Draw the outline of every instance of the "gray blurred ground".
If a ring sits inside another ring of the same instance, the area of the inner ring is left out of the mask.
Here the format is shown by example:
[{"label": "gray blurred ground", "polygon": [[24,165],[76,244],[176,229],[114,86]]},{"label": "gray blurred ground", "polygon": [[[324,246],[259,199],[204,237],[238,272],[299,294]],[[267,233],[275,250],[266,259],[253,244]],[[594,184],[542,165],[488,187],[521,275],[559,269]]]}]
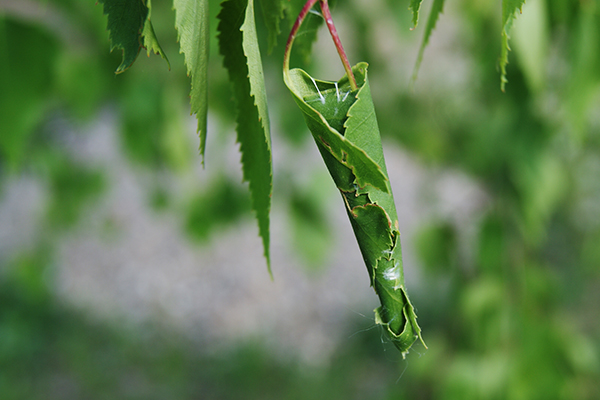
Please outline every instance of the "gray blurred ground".
[{"label": "gray blurred ground", "polygon": [[[56,257],[56,272],[52,284],[60,299],[100,319],[138,324],[157,324],[185,333],[211,351],[245,340],[255,340],[282,355],[298,357],[309,363],[324,363],[333,350],[356,332],[347,325],[350,320],[363,315],[365,329],[373,326],[372,310],[377,306],[377,299],[368,283],[368,277],[340,199],[332,185],[328,188],[330,219],[335,235],[326,265],[321,272],[310,272],[304,268],[293,247],[286,210],[278,202],[276,187],[273,202],[271,230],[273,282],[268,275],[255,221],[248,216],[234,227],[221,231],[202,247],[192,243],[182,230],[182,219],[176,211],[154,212],[148,204],[148,184],[152,178],[148,172],[132,165],[120,151],[114,112],[107,110],[87,127],[76,129],[64,121],[57,125],[64,131],[65,145],[76,158],[103,170],[109,183],[102,196],[86,209],[85,215],[76,227],[59,236]],[[414,235],[420,225],[440,216],[458,221],[467,228],[485,204],[485,194],[465,176],[454,172],[428,170],[392,144],[385,148],[390,177],[398,208],[408,292],[426,288],[426,282],[419,282],[418,266],[414,252]],[[5,260],[35,242],[44,208],[45,188],[33,178],[25,175],[9,179],[0,202],[0,253]],[[185,199],[187,187],[200,185],[222,172],[218,162],[203,169],[199,164],[189,172],[169,177],[174,199]],[[295,162],[293,154],[301,154],[303,164],[313,169],[306,174],[325,172],[322,162],[309,141],[305,151],[287,152],[274,136],[275,176],[284,162]],[[240,174],[237,148],[231,134],[228,143],[209,143],[209,148],[224,149],[221,159],[230,174]]]}]

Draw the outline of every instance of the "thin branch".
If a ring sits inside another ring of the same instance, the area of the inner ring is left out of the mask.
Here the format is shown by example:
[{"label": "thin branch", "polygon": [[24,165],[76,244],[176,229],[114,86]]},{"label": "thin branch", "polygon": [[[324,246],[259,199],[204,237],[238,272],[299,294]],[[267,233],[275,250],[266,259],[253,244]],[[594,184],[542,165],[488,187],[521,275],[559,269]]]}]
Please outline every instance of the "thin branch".
[{"label": "thin branch", "polygon": [[333,21],[328,5],[327,0],[320,0],[321,9],[323,13],[326,23],[335,45],[347,75],[349,79],[352,90],[357,90],[357,84],[349,62],[346,54],[344,50]]}]

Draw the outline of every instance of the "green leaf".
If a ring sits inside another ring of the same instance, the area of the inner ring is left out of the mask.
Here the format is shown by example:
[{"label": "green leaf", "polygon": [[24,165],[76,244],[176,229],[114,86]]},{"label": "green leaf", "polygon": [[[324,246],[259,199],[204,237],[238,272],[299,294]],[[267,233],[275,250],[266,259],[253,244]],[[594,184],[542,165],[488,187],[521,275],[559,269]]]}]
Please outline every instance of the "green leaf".
[{"label": "green leaf", "polygon": [[[356,101],[356,93],[351,93],[349,81],[346,76],[337,82],[315,80],[304,71],[300,69],[294,69],[289,71],[284,75],[286,84],[293,94],[297,103],[303,112],[308,126],[321,152],[326,151],[336,160],[332,168],[340,169],[334,178],[339,180],[335,183],[339,186],[343,186],[344,190],[353,190],[354,178],[361,189],[369,185],[384,191],[388,192],[388,181],[384,172],[377,163],[362,149],[343,135],[343,125],[346,120],[346,114],[351,104],[338,101],[338,94],[340,99]],[[354,72],[363,76],[366,71],[366,64],[362,63],[353,68]],[[365,140],[378,140],[379,131],[366,132]],[[370,117],[368,122],[372,125],[374,121]]]},{"label": "green leaf", "polygon": [[269,240],[269,214],[272,189],[271,150],[269,121],[263,72],[255,25],[253,0],[228,0],[222,3],[222,8],[219,14],[218,36],[220,51],[224,58],[224,64],[229,73],[229,77],[233,87],[234,100],[237,106],[237,139],[240,144],[244,180],[249,183],[253,208],[258,219],[259,233],[263,242],[264,252],[270,273]]},{"label": "green leaf", "polygon": [[417,26],[419,18],[419,13],[422,1],[423,0],[410,0],[410,3],[409,8],[412,12],[412,18],[413,28],[411,29],[415,29]]},{"label": "green leaf", "polygon": [[176,21],[175,25],[178,32],[178,39],[180,43],[180,52],[184,54],[188,75],[191,79],[191,113],[196,114],[198,122],[197,129],[200,139],[200,154],[204,160],[207,130],[208,94],[208,68],[209,46],[209,27],[208,0],[174,0],[173,4],[176,14]]},{"label": "green leaf", "polygon": [[121,73],[128,69],[134,62],[138,55],[142,46],[142,33],[147,20],[149,10],[143,0],[99,0],[103,5],[103,9],[108,18],[107,26],[111,43],[111,51],[117,48],[121,49],[123,53],[123,57],[121,63],[115,72]]},{"label": "green leaf", "polygon": [[276,45],[278,36],[281,32],[280,27],[280,22],[284,17],[285,0],[260,0],[260,3],[265,23],[268,33],[268,53],[271,53],[273,49]]},{"label": "green leaf", "polygon": [[367,63],[359,63],[352,68],[359,89],[352,91],[347,76],[336,82],[316,80],[300,69],[284,70],[284,81],[294,96],[332,177],[341,194],[374,289],[382,305],[375,311],[375,321],[382,325],[395,346],[405,355],[416,340],[422,340],[414,309],[405,291],[397,213],[388,180],[380,135],[367,77]]},{"label": "green leaf", "polygon": [[546,68],[548,64],[548,58],[550,38],[548,23],[548,14],[546,2],[542,0],[529,0],[523,7],[523,14],[514,24],[512,31],[512,41],[516,55],[528,85],[532,91],[539,92],[545,87],[546,73]]},{"label": "green leaf", "polygon": [[413,83],[415,82],[417,77],[418,71],[420,67],[425,49],[429,41],[431,35],[435,27],[440,14],[443,12],[444,0],[434,0],[426,25],[422,43],[421,44],[415,65],[412,78],[411,79]]},{"label": "green leaf", "polygon": [[502,34],[500,63],[501,77],[501,90],[505,91],[505,84],[508,82],[506,76],[506,66],[508,63],[508,52],[510,49],[508,42],[510,37],[509,33],[512,26],[513,22],[516,17],[517,12],[521,12],[522,5],[524,4],[524,0],[502,0]]},{"label": "green leaf", "polygon": [[144,39],[144,46],[147,50],[148,57],[152,52],[161,56],[167,63],[170,69],[170,65],[169,61],[159,43],[154,31],[151,21],[151,0],[147,0],[148,13],[147,18],[142,31],[143,41]]}]

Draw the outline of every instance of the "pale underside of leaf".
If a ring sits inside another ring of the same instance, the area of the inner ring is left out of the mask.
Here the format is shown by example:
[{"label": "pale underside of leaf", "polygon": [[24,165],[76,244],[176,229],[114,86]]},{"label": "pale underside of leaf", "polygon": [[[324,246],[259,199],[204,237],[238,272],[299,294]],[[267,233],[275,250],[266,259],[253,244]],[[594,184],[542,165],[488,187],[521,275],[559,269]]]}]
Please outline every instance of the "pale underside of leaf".
[{"label": "pale underside of leaf", "polygon": [[[271,147],[270,140],[270,126],[268,112],[264,74],[262,66],[262,61],[258,45],[258,40],[255,22],[253,0],[248,0],[248,4],[244,22],[240,29],[243,38],[242,43],[244,55],[246,56],[249,73],[248,76],[250,84],[250,96],[254,97],[256,106],[258,110],[258,116],[263,128],[263,134],[262,139],[264,139],[269,151]],[[270,155],[268,161],[270,164]]]},{"label": "pale underside of leaf", "polygon": [[507,82],[506,73],[506,66],[508,63],[508,53],[510,49],[508,42],[510,38],[509,34],[514,20],[519,12],[520,13],[525,0],[502,0],[502,22],[501,45],[501,53],[499,62],[501,73],[501,90],[504,91]]},{"label": "pale underside of leaf", "polygon": [[228,72],[233,89],[234,99],[237,106],[237,137],[240,147],[244,180],[249,182],[253,209],[256,213],[265,256],[270,274],[269,239],[269,215],[272,186],[270,129],[263,72],[255,24],[253,0],[228,0],[222,3],[222,8],[219,14],[218,36],[220,51],[224,58],[224,64]]},{"label": "pale underside of leaf", "polygon": [[129,68],[135,61],[139,53],[142,46],[142,34],[147,18],[149,11],[143,0],[100,0],[103,5],[103,11],[107,16],[107,27],[111,44],[111,51],[117,48],[121,49],[123,53],[122,61],[115,72],[118,74],[123,72]]},{"label": "pale underside of leaf", "polygon": [[417,76],[423,57],[424,51],[429,42],[432,33],[435,28],[439,16],[443,11],[444,4],[444,0],[434,0],[429,14],[422,41],[414,68],[411,80],[413,84],[416,80]]},{"label": "pale underside of leaf", "polygon": [[[530,0],[523,4],[523,11],[519,18],[515,21],[511,30],[511,39],[516,57],[519,60],[520,68],[523,72],[526,84],[534,92],[538,93],[546,86],[545,83],[547,77],[546,71],[548,64],[548,56],[550,44],[549,20],[548,16],[547,3],[543,0]],[[575,75],[574,71],[570,75]]]},{"label": "pale underside of leaf", "polygon": [[191,81],[190,101],[191,105],[191,113],[196,115],[198,122],[197,129],[200,139],[199,151],[204,161],[207,129],[208,95],[208,69],[209,47],[209,27],[208,0],[174,0],[173,5],[176,15],[175,26],[178,32],[178,38],[180,45],[180,52],[184,54],[185,62]]}]

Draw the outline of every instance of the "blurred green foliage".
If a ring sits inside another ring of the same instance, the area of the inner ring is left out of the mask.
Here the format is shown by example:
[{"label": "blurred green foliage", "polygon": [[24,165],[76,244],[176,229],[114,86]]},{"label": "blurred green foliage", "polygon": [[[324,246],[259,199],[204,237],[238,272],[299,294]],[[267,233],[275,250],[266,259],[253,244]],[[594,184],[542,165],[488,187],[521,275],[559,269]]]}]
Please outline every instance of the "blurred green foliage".
[{"label": "blurred green foliage", "polygon": [[[435,220],[420,229],[416,249],[423,267],[420,287],[410,290],[429,350],[420,355],[412,353],[405,365],[381,353],[376,329],[350,337],[333,356],[329,364],[312,369],[275,358],[258,346],[247,344],[218,356],[210,356],[173,334],[126,332],[94,322],[57,301],[50,290],[56,232],[72,225],[110,186],[103,172],[64,151],[64,138],[48,135],[43,126],[54,113],[62,113],[82,123],[108,104],[119,109],[122,150],[139,169],[152,173],[189,170],[196,146],[184,133],[189,84],[178,51],[169,2],[153,1],[153,24],[174,69],[169,73],[160,57],[142,58],[126,74],[112,76],[121,54],[110,54],[101,7],[78,1],[43,1],[47,13],[36,16],[14,11],[0,13],[0,170],[0,188],[9,177],[32,175],[47,185],[47,210],[35,249],[24,255],[0,256],[0,399],[106,398],[299,399],[600,399],[600,326],[597,313],[600,282],[600,9],[599,1],[530,0],[522,12],[536,14],[527,27],[515,22],[506,93],[500,93],[497,63],[500,45],[498,7],[492,2],[448,1],[437,27],[454,20],[453,58],[440,60],[434,46],[427,49],[414,91],[407,90],[409,74],[402,75],[397,56],[377,46],[383,21],[392,22],[394,39],[419,43],[418,33],[409,33],[410,15],[402,1],[370,8],[358,1],[340,2],[336,10],[356,26],[356,43],[352,50],[358,59],[370,61],[372,91],[383,135],[428,166],[458,168],[487,190],[488,200],[465,245],[465,227],[452,219]],[[248,215],[247,197],[226,175],[180,209],[162,188],[149,188],[154,207],[183,213],[190,236],[203,239],[219,228]],[[283,188],[277,201],[287,204],[296,243],[310,264],[320,264],[328,255],[320,248],[334,228],[324,225],[327,208],[322,200],[311,201],[306,184],[294,178],[295,164],[275,172],[275,188]],[[281,142],[298,149],[310,136],[301,130],[280,78],[281,44],[269,55],[263,53],[275,133]],[[216,116],[231,121],[230,94],[217,52],[212,50],[210,103]],[[258,12],[259,38],[267,42]],[[284,24],[278,43],[283,44],[287,29]],[[218,2],[212,1],[211,14],[218,13]],[[401,60],[411,65],[415,61],[405,54]],[[445,76],[430,78],[429,70]]]},{"label": "blurred green foliage", "polygon": [[48,171],[49,190],[50,198],[47,211],[49,224],[54,228],[73,226],[79,219],[84,207],[89,201],[97,196],[103,191],[105,184],[101,171],[94,170],[87,166],[83,166],[70,160],[63,154],[54,156],[52,160],[47,161]]},{"label": "blurred green foliage", "polygon": [[242,215],[249,214],[250,208],[250,198],[247,191],[243,191],[240,187],[232,184],[225,178],[221,178],[216,181],[214,185],[205,189],[202,193],[195,196],[190,202],[186,214],[186,223],[185,228],[188,234],[193,238],[203,241],[207,240],[217,227],[237,222]]},{"label": "blurred green foliage", "polygon": [[52,65],[57,55],[59,44],[57,38],[46,34],[39,26],[28,26],[11,19],[3,18],[0,22],[0,51],[5,55],[0,62],[0,118],[2,129],[0,137],[0,148],[3,167],[7,169],[18,169],[27,151],[27,145],[33,131],[47,110],[47,99],[53,92],[53,78],[51,70]]}]

